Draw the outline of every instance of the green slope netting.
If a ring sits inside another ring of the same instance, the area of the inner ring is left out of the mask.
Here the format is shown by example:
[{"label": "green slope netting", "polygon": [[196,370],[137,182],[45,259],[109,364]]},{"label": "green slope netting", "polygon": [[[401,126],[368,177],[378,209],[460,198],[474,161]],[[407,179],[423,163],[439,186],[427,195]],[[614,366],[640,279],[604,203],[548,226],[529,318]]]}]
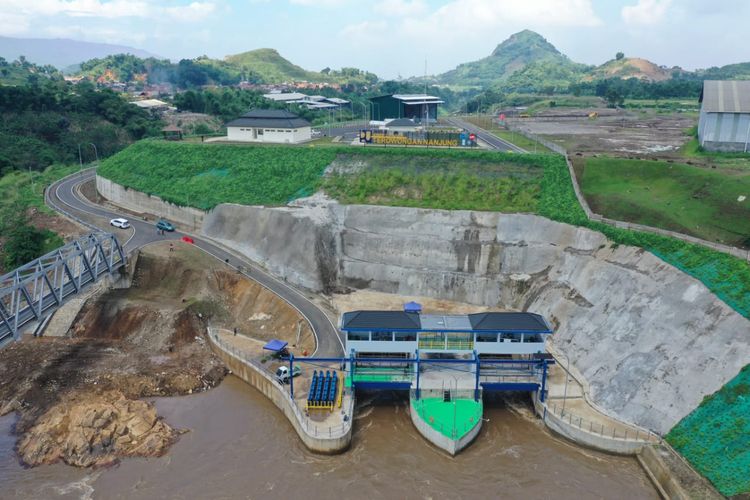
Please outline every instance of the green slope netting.
[{"label": "green slope netting", "polygon": [[706,398],[699,407],[686,417],[665,437],[695,468],[713,482],[722,494],[729,496],[750,492],[750,366],[746,366],[736,377],[715,394]]}]

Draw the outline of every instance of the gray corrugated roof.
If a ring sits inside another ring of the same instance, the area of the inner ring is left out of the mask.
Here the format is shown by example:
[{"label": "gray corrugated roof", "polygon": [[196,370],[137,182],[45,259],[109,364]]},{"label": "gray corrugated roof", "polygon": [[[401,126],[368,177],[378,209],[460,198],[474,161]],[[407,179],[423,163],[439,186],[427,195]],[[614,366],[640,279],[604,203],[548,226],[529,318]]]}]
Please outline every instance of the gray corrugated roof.
[{"label": "gray corrugated roof", "polygon": [[701,95],[702,111],[709,112],[734,113],[750,113],[750,81],[704,81],[704,87]]},{"label": "gray corrugated roof", "polygon": [[537,314],[525,312],[488,312],[486,313],[469,314],[469,319],[474,330],[499,331],[510,331],[549,332],[550,330],[543,318]]},{"label": "gray corrugated roof", "polygon": [[227,127],[256,127],[273,128],[292,129],[296,128],[309,127],[310,123],[306,120],[299,117],[295,114],[285,110],[265,109],[254,109],[244,114],[240,117],[226,124]]},{"label": "gray corrugated roof", "polygon": [[525,312],[491,312],[463,315],[445,315],[409,313],[401,311],[351,311],[343,314],[342,323],[342,330],[359,329],[378,331],[380,330],[450,331],[528,332],[551,333],[550,329],[543,317],[537,314]]},{"label": "gray corrugated roof", "polygon": [[405,329],[407,330],[420,328],[419,314],[400,311],[355,311],[343,313],[342,329]]}]

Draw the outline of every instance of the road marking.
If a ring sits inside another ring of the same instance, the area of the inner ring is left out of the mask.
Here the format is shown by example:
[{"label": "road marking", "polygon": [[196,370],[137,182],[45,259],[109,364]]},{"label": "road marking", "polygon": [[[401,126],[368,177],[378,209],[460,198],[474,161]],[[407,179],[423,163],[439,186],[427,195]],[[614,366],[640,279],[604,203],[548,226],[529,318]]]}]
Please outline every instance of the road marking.
[{"label": "road marking", "polygon": [[[260,269],[243,256],[239,260],[249,263],[249,267],[262,275],[268,280],[283,288],[285,291],[294,293],[325,317],[331,327],[333,335],[338,341],[345,354],[345,347],[336,327],[327,314],[319,307],[300,292],[284,282]],[[68,182],[73,181],[70,190],[71,197],[76,200],[82,205],[87,206],[110,215],[117,214],[83,199],[76,195],[74,188],[90,180],[90,175],[75,182],[75,179],[62,179],[55,188],[55,195],[59,201],[74,210],[98,217],[106,217],[72,205],[59,196],[59,187]],[[240,273],[244,276],[254,281],[267,290],[282,299],[293,308],[308,322],[316,342],[316,348],[312,355],[316,354],[320,347],[320,338],[313,323],[307,315],[283,295],[274,291],[270,287],[259,281],[249,274]],[[234,253],[220,247],[209,241],[201,238],[196,238],[197,241],[230,255]],[[199,249],[220,261],[225,262],[222,258],[210,251],[195,244]],[[143,248],[148,245],[166,240],[153,239],[133,249]],[[135,225],[132,225],[133,233],[124,245],[123,248],[135,237],[136,231]],[[154,224],[146,221],[135,221],[139,223],[154,226]],[[228,264],[232,268],[237,269],[234,265]],[[176,235],[187,233],[177,232]],[[57,208],[53,201],[53,208]]]}]

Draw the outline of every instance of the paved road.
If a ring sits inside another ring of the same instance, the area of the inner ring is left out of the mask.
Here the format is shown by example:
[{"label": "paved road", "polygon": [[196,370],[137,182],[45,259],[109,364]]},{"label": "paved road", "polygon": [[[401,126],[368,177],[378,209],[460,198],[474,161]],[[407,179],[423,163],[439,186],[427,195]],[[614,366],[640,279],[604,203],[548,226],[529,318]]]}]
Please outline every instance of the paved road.
[{"label": "paved road", "polygon": [[[52,208],[93,228],[115,233],[119,240],[125,241],[124,248],[127,254],[152,242],[181,239],[185,234],[177,231],[163,235],[158,234],[153,223],[128,217],[132,225],[131,229],[123,230],[109,226],[109,220],[123,215],[81,198],[75,187],[93,179],[96,171],[91,169],[56,182],[47,189],[46,202]],[[318,356],[344,356],[343,345],[336,328],[325,313],[299,291],[255,266],[252,262],[240,257],[205,239],[190,235],[195,240],[195,245],[221,261],[226,261],[233,267],[242,266],[243,274],[259,283],[288,302],[307,318],[317,339],[318,348],[314,354]]]},{"label": "paved road", "polygon": [[460,119],[451,117],[445,120],[457,127],[465,129],[471,133],[475,134],[492,148],[499,151],[509,151],[513,152],[526,153],[527,151],[507,141],[506,141],[487,131],[470,123]]}]

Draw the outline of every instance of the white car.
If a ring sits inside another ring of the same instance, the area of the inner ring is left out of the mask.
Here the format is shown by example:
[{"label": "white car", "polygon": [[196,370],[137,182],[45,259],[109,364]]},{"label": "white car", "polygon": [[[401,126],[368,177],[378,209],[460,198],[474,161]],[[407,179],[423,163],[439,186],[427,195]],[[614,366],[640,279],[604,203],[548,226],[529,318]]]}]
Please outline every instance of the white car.
[{"label": "white car", "polygon": [[110,221],[110,224],[115,227],[117,227],[123,229],[127,229],[131,226],[130,225],[128,220],[123,218],[115,218]]}]

